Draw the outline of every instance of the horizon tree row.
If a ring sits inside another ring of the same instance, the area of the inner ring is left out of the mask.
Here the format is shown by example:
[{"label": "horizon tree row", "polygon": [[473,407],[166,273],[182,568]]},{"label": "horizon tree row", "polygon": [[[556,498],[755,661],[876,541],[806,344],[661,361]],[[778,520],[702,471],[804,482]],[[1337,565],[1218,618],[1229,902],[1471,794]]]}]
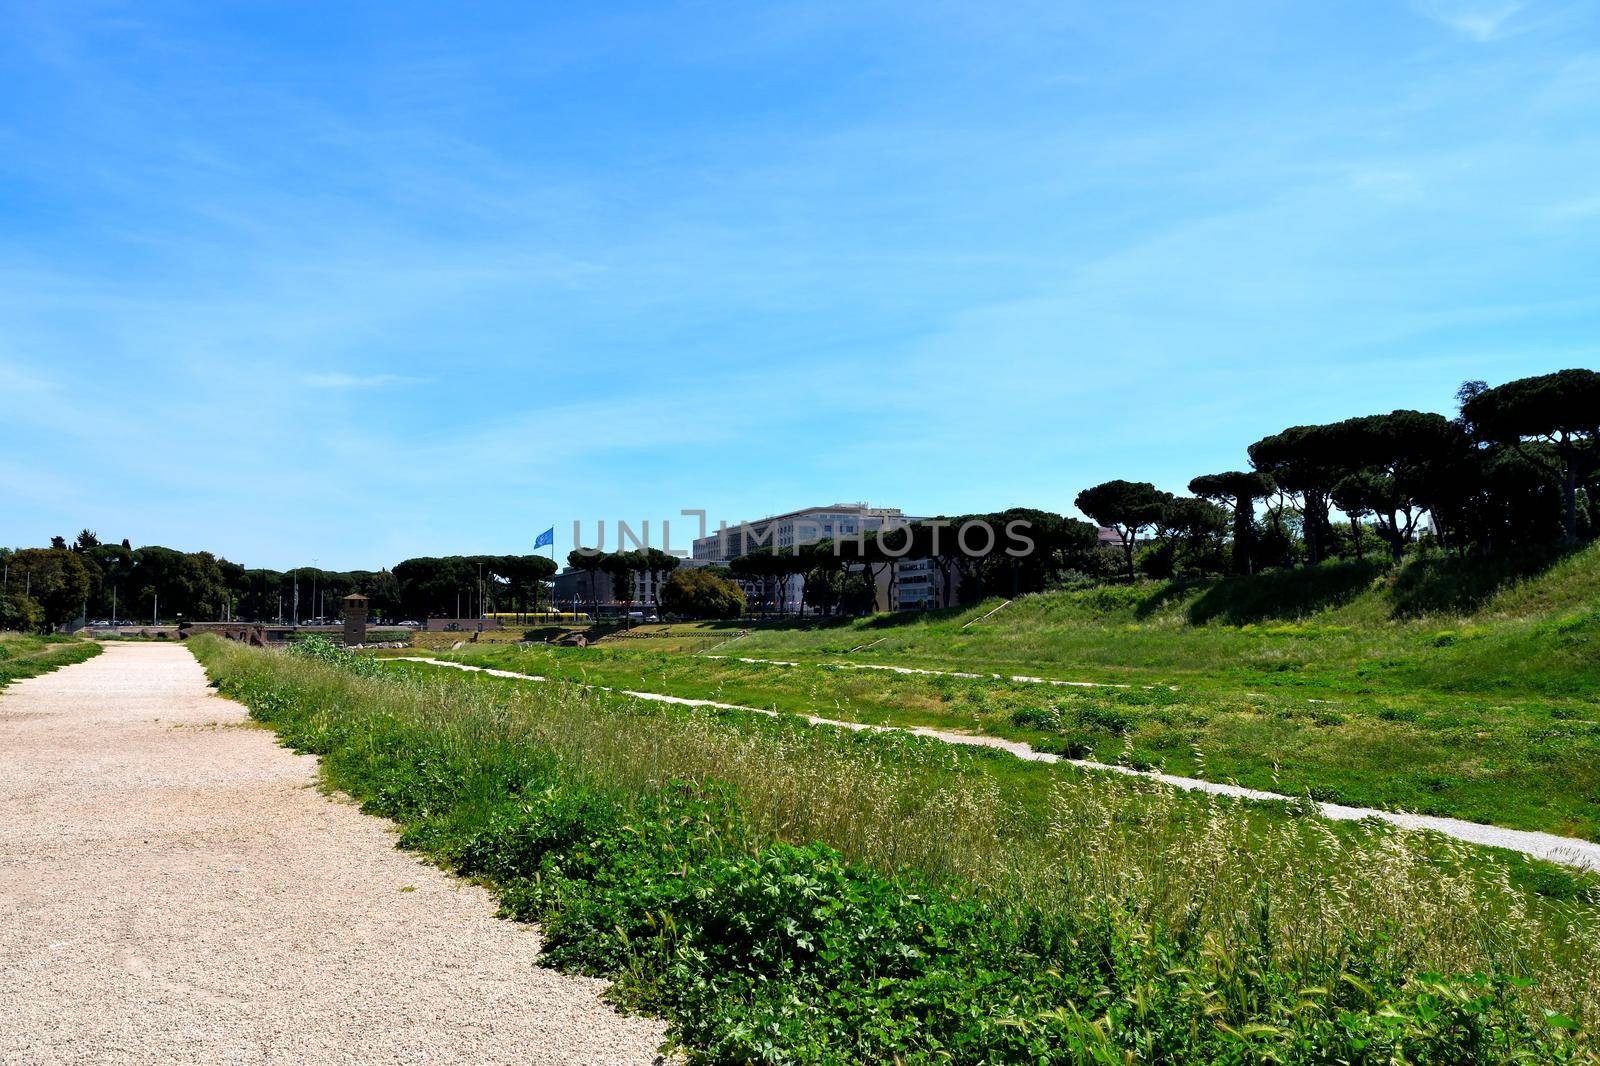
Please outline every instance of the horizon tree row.
[{"label": "horizon tree row", "polygon": [[[1113,479],[1085,489],[1076,496],[1077,509],[1118,534],[1122,577],[1255,573],[1260,569],[1367,555],[1369,536],[1397,563],[1421,538],[1461,557],[1548,550],[1593,539],[1600,527],[1600,372],[1569,369],[1492,386],[1470,381],[1457,390],[1458,417],[1407,409],[1285,429],[1248,445],[1249,469],[1203,474],[1188,482],[1189,497],[1164,492],[1151,483]],[[85,528],[71,544],[56,536],[48,548],[0,549],[0,628],[39,629],[63,623],[82,614],[201,619],[282,619],[294,614],[318,616],[351,591],[369,596],[375,617],[393,620],[496,610],[538,610],[541,586],[555,574],[555,561],[538,555],[422,557],[404,560],[391,570],[249,569],[211,553],[105,543]],[[998,592],[1014,595],[1113,576],[1094,524],[1028,507],[991,513],[942,517],[844,540],[750,553],[709,577],[744,582],[762,613],[784,612],[793,580],[804,579],[803,604],[820,613],[869,611],[893,598],[901,561],[928,560],[941,607]],[[608,573],[630,607],[635,577],[647,577],[657,611],[669,606],[661,595],[681,560],[656,548],[630,552],[574,551],[567,562],[591,575],[591,600],[598,610],[593,574]],[[1000,528],[1026,521],[1033,548],[1019,556],[994,543],[974,552],[951,532],[970,522]]]},{"label": "horizon tree row", "polygon": [[295,621],[338,614],[338,602],[353,592],[368,596],[374,617],[389,621],[451,614],[457,611],[537,610],[542,599],[541,589],[557,569],[553,560],[541,556],[487,555],[409,558],[389,570],[337,571],[305,566],[287,570],[249,569],[206,551],[184,552],[156,545],[133,548],[129,542],[102,543],[94,532],[84,529],[72,543],[55,536],[48,548],[0,549],[0,629],[35,630],[53,627],[82,616],[123,619]]},{"label": "horizon tree row", "polygon": [[[869,611],[881,601],[875,590],[894,582],[900,561],[931,560],[941,607],[974,601],[993,591],[1015,594],[1110,576],[1106,555],[1118,554],[1123,577],[1254,573],[1263,568],[1318,563],[1338,555],[1365,559],[1374,540],[1396,564],[1424,533],[1442,550],[1464,557],[1572,546],[1594,538],[1600,525],[1595,506],[1600,484],[1600,373],[1568,369],[1490,387],[1474,380],[1458,389],[1459,416],[1404,410],[1282,430],[1248,446],[1251,469],[1200,475],[1189,482],[1190,497],[1165,492],[1148,482],[1109,480],[1079,492],[1074,506],[1121,539],[1116,549],[1099,548],[1097,527],[1072,518],[1027,508],[931,519],[855,538],[752,553],[730,562],[731,575],[756,590],[756,607],[782,613],[790,580],[804,578],[804,603],[820,613]],[[1000,528],[1013,519],[1026,519],[1037,533],[1034,550],[1019,558],[996,550],[962,551],[949,531],[971,521]]]}]

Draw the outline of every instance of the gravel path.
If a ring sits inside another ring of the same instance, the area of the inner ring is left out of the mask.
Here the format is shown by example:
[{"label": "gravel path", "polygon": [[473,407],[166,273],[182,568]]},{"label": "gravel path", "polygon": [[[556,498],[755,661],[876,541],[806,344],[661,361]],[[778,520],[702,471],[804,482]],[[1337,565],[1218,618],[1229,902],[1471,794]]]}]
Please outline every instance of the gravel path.
[{"label": "gravel path", "polygon": [[[1534,831],[1517,830],[1446,817],[1422,815],[1322,802],[1317,804],[1323,816],[1332,820],[1353,821],[1372,818],[1408,829],[1430,831],[1478,845],[1501,848],[1570,867],[1600,872],[1600,843]],[[902,730],[949,743],[1002,749],[1024,760],[1048,763],[1064,762],[1089,770],[1158,780],[1179,789],[1261,801],[1285,801],[1295,797],[1229,784],[1138,770],[1122,766],[1068,758],[1035,750],[1027,743],[988,736],[952,732],[923,727],[912,727]],[[768,709],[601,686],[587,686],[642,699],[691,706],[745,711],[774,716],[778,713]],[[501,677],[543,682],[549,678],[425,657],[397,657],[396,661],[414,661]],[[894,730],[902,727],[879,726],[801,714],[808,722],[854,730]],[[742,660],[788,665],[774,660]],[[1038,680],[1021,676],[1018,680]]]},{"label": "gravel path", "polygon": [[730,660],[750,664],[763,664],[790,667],[809,665],[833,669],[871,670],[891,672],[903,675],[922,675],[981,680],[1001,680],[1061,687],[1105,688],[1128,689],[1131,685],[1125,684],[1053,679],[1030,675],[1008,675],[996,673],[980,673],[920,668],[883,664],[871,664],[836,661],[823,661],[808,664],[796,661],[708,654],[702,653],[700,658]]},{"label": "gravel path", "polygon": [[0,1063],[106,1062],[129,1063],[651,1063],[664,1036],[660,1022],[620,1016],[599,998],[603,983],[539,968],[536,929],[496,919],[488,894],[396,850],[390,826],[316,790],[316,760],[278,747],[271,733],[249,724],[242,707],[209,691],[203,669],[180,644],[110,644],[99,657],[0,690]]}]

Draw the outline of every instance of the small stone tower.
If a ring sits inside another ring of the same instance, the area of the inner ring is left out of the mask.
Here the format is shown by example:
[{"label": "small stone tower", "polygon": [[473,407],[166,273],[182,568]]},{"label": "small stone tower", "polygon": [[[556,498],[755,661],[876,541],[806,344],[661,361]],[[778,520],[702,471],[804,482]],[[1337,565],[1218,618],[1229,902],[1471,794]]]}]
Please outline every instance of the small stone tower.
[{"label": "small stone tower", "polygon": [[368,608],[368,598],[358,593],[352,593],[344,598],[343,634],[345,646],[353,646],[365,643]]}]

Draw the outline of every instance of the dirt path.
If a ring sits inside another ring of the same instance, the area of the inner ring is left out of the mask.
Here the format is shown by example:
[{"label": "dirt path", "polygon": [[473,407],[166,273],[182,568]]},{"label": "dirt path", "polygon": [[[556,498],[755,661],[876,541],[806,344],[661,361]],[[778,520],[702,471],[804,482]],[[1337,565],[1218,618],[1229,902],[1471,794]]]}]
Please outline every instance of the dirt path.
[{"label": "dirt path", "polygon": [[[1447,817],[1413,814],[1323,802],[1317,804],[1323,816],[1332,820],[1353,821],[1372,818],[1412,830],[1430,831],[1474,844],[1505,849],[1566,866],[1600,872],[1600,843],[1539,832],[1511,829]],[[1285,801],[1294,797],[1236,785],[1138,770],[1122,766],[1068,758],[1033,749],[1028,743],[989,736],[951,732],[924,727],[912,727],[901,730],[953,744],[1002,749],[1024,760],[1049,763],[1063,762],[1093,771],[1154,779],[1180,789],[1260,801]],[[775,716],[778,712],[766,709],[663,694],[586,685],[636,698],[689,706],[737,710]],[[425,657],[397,657],[388,661],[413,661],[507,678],[544,682],[549,678]],[[874,725],[807,715],[798,716],[812,723],[854,730],[895,730],[903,727]],[[742,660],[789,665],[774,660]]]},{"label": "dirt path", "polygon": [[248,724],[243,708],[210,692],[201,668],[182,645],[112,643],[100,657],[0,690],[0,1058],[0,1062],[431,1063],[650,1063],[663,1036],[659,1022],[619,1016],[597,997],[603,984],[538,968],[539,937],[531,927],[498,920],[487,894],[397,851],[388,825],[314,789],[316,760],[278,748],[271,734]]}]

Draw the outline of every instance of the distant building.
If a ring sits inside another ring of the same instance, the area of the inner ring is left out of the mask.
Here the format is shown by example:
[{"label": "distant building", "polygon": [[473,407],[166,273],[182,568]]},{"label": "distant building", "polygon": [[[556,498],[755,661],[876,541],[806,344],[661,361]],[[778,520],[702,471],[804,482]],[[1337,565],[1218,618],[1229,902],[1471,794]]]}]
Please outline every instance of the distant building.
[{"label": "distant building", "polygon": [[[790,548],[813,542],[859,537],[919,520],[903,513],[899,508],[873,507],[864,501],[812,507],[734,524],[693,542],[692,556],[698,562],[723,564],[754,551]],[[804,604],[804,577],[791,579],[781,610],[799,614]],[[878,608],[882,610],[898,608],[890,598],[886,573],[879,578]],[[740,585],[753,602],[765,594],[759,583],[740,581]]]},{"label": "distant building", "polygon": [[611,575],[603,571],[591,572],[568,567],[552,578],[554,607],[559,611],[589,611],[595,603],[608,606],[615,603]]},{"label": "distant building", "polygon": [[691,555],[695,560],[724,563],[754,550],[792,547],[797,544],[857,536],[915,520],[895,508],[875,508],[862,501],[807,508],[732,525],[694,541]]},{"label": "distant building", "polygon": [[[724,565],[749,552],[793,547],[812,542],[857,537],[925,519],[906,515],[901,509],[856,502],[806,508],[727,526],[693,542],[690,558],[680,559],[680,567]],[[877,569],[876,610],[920,610],[943,606],[946,577],[933,560],[909,558]],[[621,610],[622,604],[610,574],[603,572],[592,574],[569,567],[553,578],[555,603],[558,609],[584,611],[598,600],[602,610]],[[653,607],[657,594],[649,575],[634,575],[631,601],[635,610]],[[800,614],[804,603],[804,579],[798,576],[791,580],[781,610]],[[1098,528],[1098,546],[1120,550],[1124,540],[1114,529]],[[753,605],[766,595],[758,582],[738,581]],[[956,592],[953,572],[950,592]]]},{"label": "distant building", "polygon": [[924,610],[941,606],[944,589],[940,568],[933,559],[907,559],[894,565],[894,608],[898,610]]}]

